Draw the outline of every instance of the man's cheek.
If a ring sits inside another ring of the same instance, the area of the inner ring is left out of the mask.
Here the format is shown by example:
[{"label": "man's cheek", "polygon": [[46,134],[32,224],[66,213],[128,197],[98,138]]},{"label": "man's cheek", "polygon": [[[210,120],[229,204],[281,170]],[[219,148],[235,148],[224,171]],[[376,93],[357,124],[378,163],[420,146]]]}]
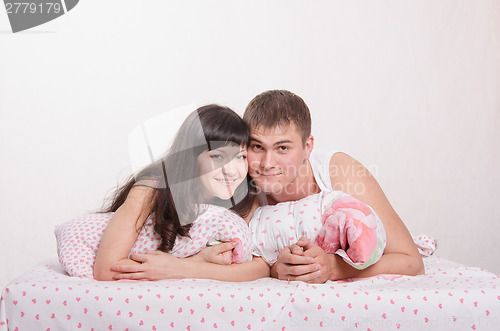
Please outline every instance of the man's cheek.
[{"label": "man's cheek", "polygon": [[248,168],[251,173],[258,169],[259,169],[260,162],[257,159],[249,157],[247,158],[248,162]]}]

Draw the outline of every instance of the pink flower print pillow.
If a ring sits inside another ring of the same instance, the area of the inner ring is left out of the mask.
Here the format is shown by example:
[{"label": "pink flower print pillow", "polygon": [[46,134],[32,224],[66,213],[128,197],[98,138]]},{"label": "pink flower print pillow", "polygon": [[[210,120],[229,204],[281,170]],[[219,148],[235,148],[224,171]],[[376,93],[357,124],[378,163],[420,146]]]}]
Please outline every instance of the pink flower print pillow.
[{"label": "pink flower print pillow", "polygon": [[384,228],[380,219],[370,207],[359,200],[351,196],[344,196],[332,201],[322,216],[323,225],[319,231],[314,244],[319,246],[327,253],[334,253],[341,256],[346,263],[358,269],[364,269],[374,264],[382,257],[386,244],[386,237]]}]

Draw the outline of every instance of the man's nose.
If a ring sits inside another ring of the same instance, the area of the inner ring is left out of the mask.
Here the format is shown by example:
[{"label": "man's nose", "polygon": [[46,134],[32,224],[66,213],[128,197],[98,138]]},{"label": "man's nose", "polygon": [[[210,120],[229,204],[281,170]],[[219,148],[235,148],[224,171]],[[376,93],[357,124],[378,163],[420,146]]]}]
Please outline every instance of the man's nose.
[{"label": "man's nose", "polygon": [[265,170],[273,168],[275,165],[275,158],[272,152],[270,151],[266,151],[261,160],[261,161],[260,165],[263,170]]}]

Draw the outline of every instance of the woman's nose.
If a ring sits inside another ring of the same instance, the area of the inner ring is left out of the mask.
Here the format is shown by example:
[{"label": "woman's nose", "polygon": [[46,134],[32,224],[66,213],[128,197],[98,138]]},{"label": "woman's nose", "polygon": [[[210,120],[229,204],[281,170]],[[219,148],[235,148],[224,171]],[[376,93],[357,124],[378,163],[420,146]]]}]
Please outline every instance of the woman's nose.
[{"label": "woman's nose", "polygon": [[234,159],[222,166],[222,170],[225,175],[230,176],[235,174],[236,172],[235,161]]}]

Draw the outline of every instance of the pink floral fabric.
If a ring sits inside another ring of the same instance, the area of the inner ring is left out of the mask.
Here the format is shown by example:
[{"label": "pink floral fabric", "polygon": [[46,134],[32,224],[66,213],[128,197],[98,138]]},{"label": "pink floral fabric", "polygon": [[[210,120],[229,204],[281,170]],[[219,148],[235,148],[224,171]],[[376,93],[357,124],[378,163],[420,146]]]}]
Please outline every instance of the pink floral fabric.
[{"label": "pink floral fabric", "polygon": [[351,196],[343,196],[332,201],[328,206],[322,218],[323,225],[319,231],[314,243],[319,246],[327,253],[335,253],[341,256],[350,265],[358,269],[365,269],[378,261],[382,256],[386,243],[386,236],[382,222],[371,208],[359,200]]},{"label": "pink floral fabric", "polygon": [[300,237],[305,237],[320,246],[328,253],[334,253],[339,255],[348,263],[357,269],[363,269],[377,262],[382,255],[386,244],[386,238],[383,224],[375,213],[369,206],[354,198],[340,191],[328,192],[324,191],[293,202],[286,202],[271,206],[258,207],[250,222],[254,255],[260,256],[271,265],[275,263],[279,252],[286,247],[296,243]]},{"label": "pink floral fabric", "polygon": [[[242,218],[225,208],[208,205],[207,210],[194,221],[189,233],[189,237],[177,237],[173,248],[170,253],[178,257],[186,257],[196,254],[210,242],[217,242],[236,241],[238,244],[233,251],[233,264],[251,260],[250,232],[246,223]],[[102,235],[113,213],[96,213],[78,217],[56,227],[55,231],[59,261],[70,276],[93,278],[93,267]],[[156,250],[160,245],[160,236],[154,231],[152,218],[147,218],[130,253],[143,254],[150,250]]]}]

